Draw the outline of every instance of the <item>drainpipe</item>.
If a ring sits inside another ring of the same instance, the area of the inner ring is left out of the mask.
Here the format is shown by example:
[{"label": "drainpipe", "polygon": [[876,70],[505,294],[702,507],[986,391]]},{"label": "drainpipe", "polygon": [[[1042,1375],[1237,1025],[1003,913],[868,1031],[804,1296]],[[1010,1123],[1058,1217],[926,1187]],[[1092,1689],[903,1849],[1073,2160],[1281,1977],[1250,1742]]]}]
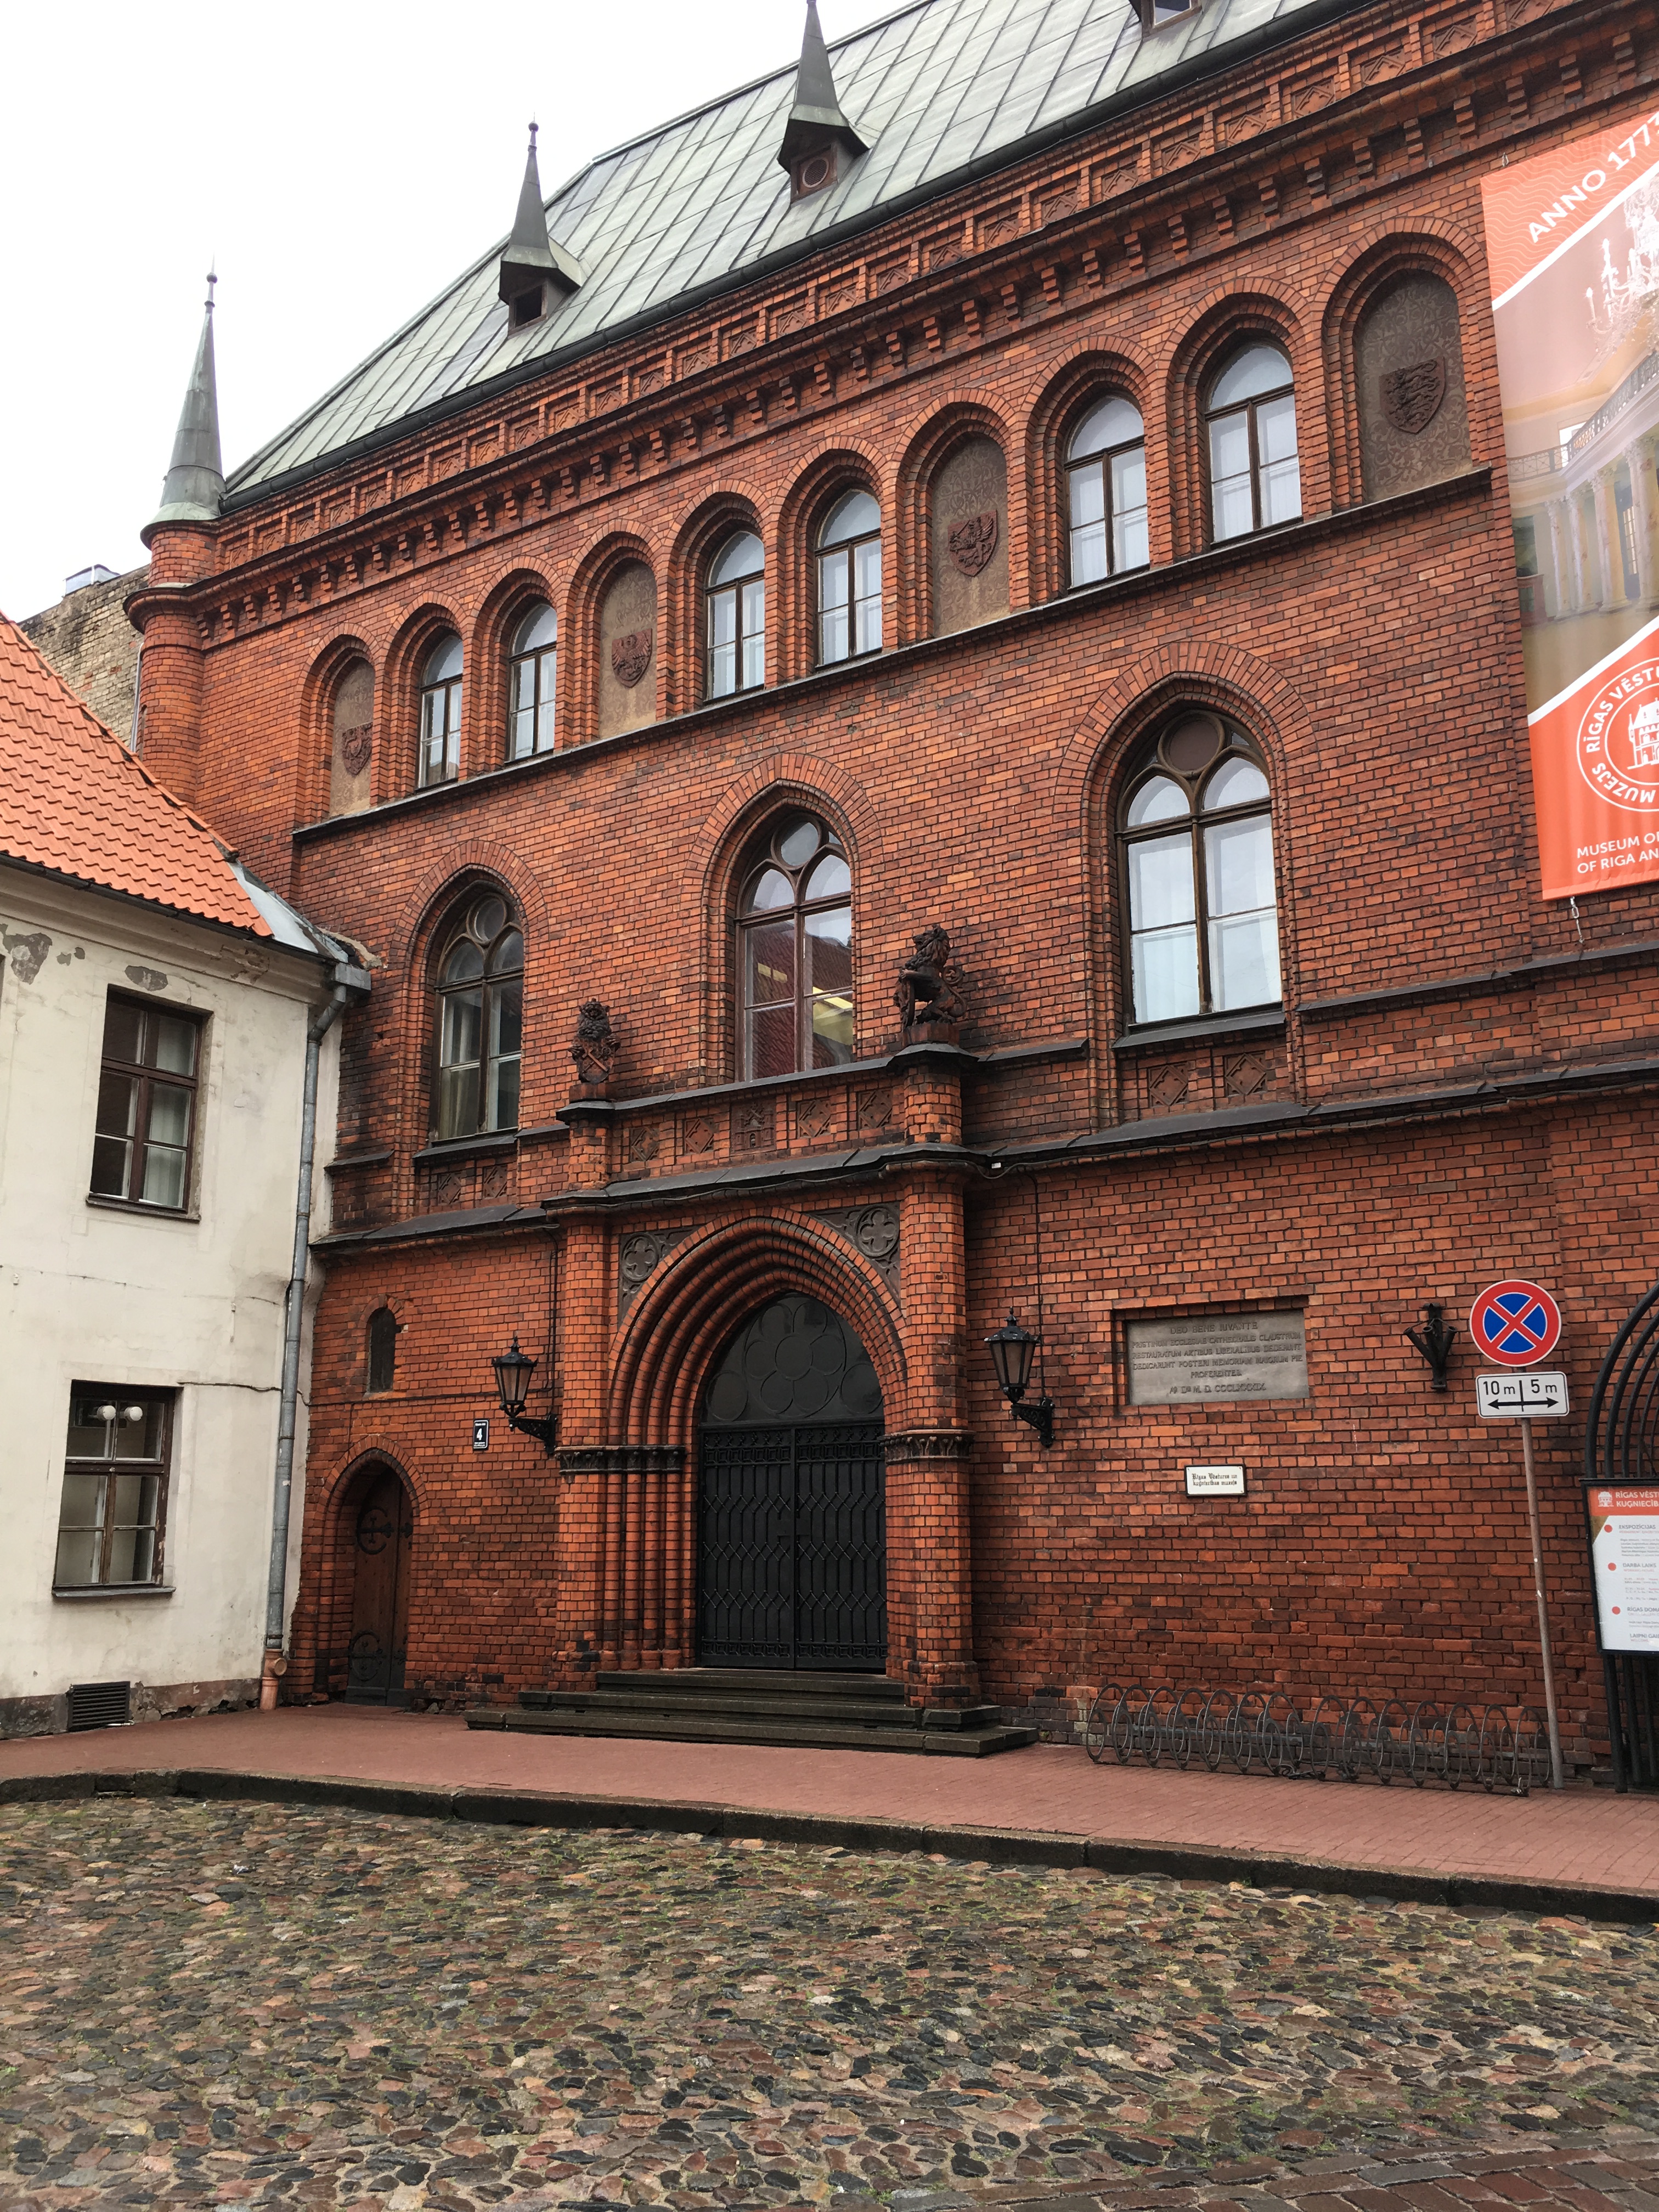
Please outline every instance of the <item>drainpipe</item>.
[{"label": "drainpipe", "polygon": [[331,997],[307,1026],[300,1156],[292,1265],[286,1304],[264,1659],[260,1698],[260,1711],[272,1711],[277,1704],[279,1678],[288,1670],[283,1651],[287,1566],[304,1295],[307,1285],[315,1142],[316,1106],[321,1042],[344,1008],[366,998],[368,978],[362,971],[343,962],[334,963]]}]

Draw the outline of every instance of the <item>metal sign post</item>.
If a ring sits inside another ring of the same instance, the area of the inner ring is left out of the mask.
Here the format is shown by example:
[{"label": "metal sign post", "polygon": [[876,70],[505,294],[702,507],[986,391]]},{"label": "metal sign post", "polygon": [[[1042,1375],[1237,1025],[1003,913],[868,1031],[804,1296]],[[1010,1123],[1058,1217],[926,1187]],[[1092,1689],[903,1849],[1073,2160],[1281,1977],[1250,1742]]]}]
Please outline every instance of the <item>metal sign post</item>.
[{"label": "metal sign post", "polygon": [[1534,1419],[1564,1418],[1571,1409],[1565,1374],[1520,1372],[1555,1348],[1562,1331],[1559,1309],[1551,1294],[1528,1281],[1510,1279],[1484,1290],[1474,1303],[1470,1319],[1470,1336],[1487,1357],[1509,1371],[1477,1378],[1477,1402],[1482,1419],[1517,1419],[1521,1423],[1527,1503],[1551,1760],[1552,1789],[1565,1787],[1531,1426]]}]

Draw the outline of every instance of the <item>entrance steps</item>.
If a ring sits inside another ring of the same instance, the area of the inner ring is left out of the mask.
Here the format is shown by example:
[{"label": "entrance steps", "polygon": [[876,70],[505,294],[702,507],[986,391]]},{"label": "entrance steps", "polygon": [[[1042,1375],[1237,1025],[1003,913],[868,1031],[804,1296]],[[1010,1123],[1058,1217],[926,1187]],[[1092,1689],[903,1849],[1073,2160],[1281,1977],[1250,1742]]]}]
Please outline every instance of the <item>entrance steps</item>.
[{"label": "entrance steps", "polygon": [[531,1733],[902,1752],[973,1757],[1026,1747],[1037,1740],[1036,1728],[1005,1724],[996,1706],[920,1710],[906,1703],[902,1683],[882,1674],[699,1668],[599,1673],[592,1691],[520,1691],[518,1708],[478,1707],[466,1713],[468,1727]]}]

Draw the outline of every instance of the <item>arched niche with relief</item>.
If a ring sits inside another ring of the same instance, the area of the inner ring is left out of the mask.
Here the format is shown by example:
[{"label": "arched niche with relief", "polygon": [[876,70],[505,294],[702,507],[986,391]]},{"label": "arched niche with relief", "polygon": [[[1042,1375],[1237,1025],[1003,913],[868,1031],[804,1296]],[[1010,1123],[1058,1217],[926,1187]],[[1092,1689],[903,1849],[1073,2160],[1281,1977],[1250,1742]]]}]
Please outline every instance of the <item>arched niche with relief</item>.
[{"label": "arched niche with relief", "polygon": [[647,725],[656,720],[658,623],[656,587],[652,571],[644,562],[630,561],[618,569],[605,589],[600,603],[597,734],[605,737]]},{"label": "arched niche with relief", "polygon": [[933,629],[935,635],[947,635],[1007,612],[1009,605],[1006,460],[999,445],[983,436],[967,439],[950,453],[933,478],[931,498]]},{"label": "arched niche with relief", "polygon": [[349,663],[336,686],[332,702],[329,811],[332,816],[364,811],[371,804],[374,677],[368,661],[358,658]]},{"label": "arched niche with relief", "polygon": [[1470,466],[1469,437],[1456,296],[1444,279],[1426,271],[1413,271],[1389,284],[1366,307],[1358,327],[1355,349],[1364,497],[1382,499],[1460,474]]}]

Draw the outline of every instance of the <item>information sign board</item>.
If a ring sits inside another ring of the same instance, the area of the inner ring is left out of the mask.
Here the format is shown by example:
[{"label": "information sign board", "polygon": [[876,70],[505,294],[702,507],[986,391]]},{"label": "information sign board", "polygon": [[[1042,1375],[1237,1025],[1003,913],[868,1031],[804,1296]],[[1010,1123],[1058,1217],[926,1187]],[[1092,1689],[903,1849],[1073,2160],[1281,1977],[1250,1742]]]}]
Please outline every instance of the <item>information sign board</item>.
[{"label": "information sign board", "polygon": [[1527,1367],[1547,1356],[1560,1340],[1561,1313],[1553,1296],[1536,1284],[1519,1278],[1492,1284],[1480,1292],[1472,1308],[1469,1325],[1472,1340],[1483,1355],[1502,1367]]},{"label": "information sign board", "polygon": [[1659,1487],[1590,1486],[1586,1486],[1599,1624],[1603,1650],[1611,1652],[1659,1652]]},{"label": "information sign board", "polygon": [[472,1448],[476,1450],[484,1450],[489,1449],[490,1439],[490,1419],[485,1416],[473,1419],[472,1425]]},{"label": "information sign board", "polygon": [[1186,1493],[1188,1498],[1245,1495],[1245,1468],[1241,1465],[1188,1466],[1184,1470]]},{"label": "information sign board", "polygon": [[1477,1406],[1482,1419],[1556,1419],[1566,1416],[1571,1410],[1566,1374],[1552,1370],[1528,1370],[1514,1372],[1482,1373],[1476,1377]]},{"label": "information sign board", "polygon": [[1170,1321],[1131,1321],[1127,1327],[1130,1403],[1139,1405],[1307,1397],[1309,1386],[1303,1313],[1294,1310],[1211,1316]]}]

